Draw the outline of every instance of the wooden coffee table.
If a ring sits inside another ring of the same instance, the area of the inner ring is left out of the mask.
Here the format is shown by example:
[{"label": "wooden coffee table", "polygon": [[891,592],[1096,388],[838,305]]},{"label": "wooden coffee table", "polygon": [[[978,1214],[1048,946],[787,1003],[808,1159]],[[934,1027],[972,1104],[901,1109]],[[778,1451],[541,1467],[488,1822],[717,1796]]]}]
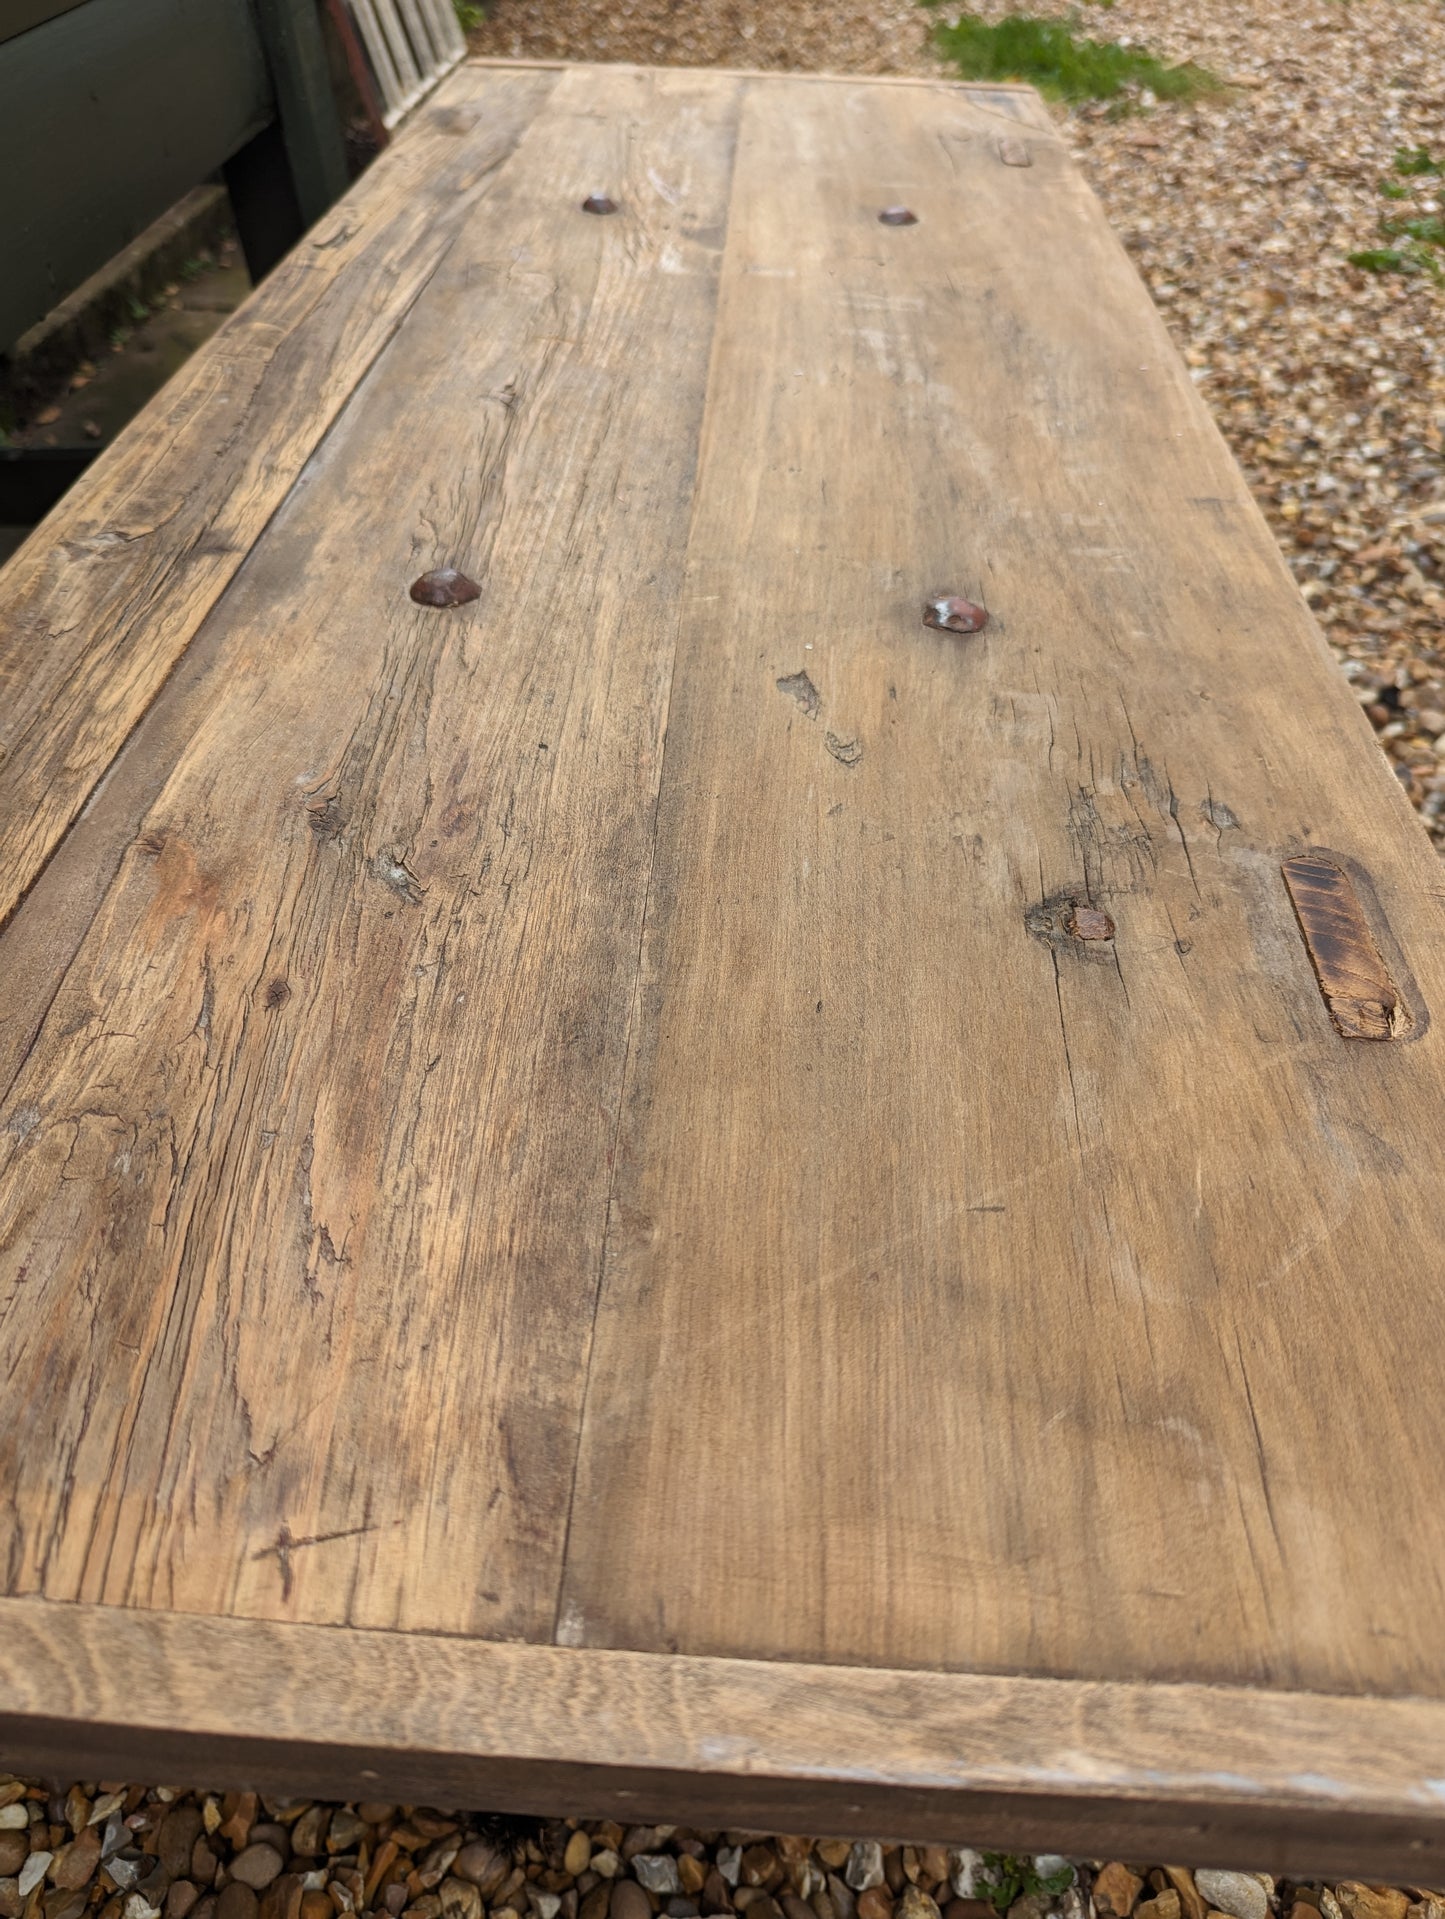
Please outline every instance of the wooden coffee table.
[{"label": "wooden coffee table", "polygon": [[[1445,880],[1146,295],[1031,93],[943,84],[479,63],[458,72],[361,183],[147,410],[0,575],[0,1061],[0,1757],[50,1774],[179,1778],[441,1802],[1400,1876],[1438,1885],[1445,1862],[1445,1073]],[[480,589],[458,605],[416,604],[412,582],[451,567]]]}]

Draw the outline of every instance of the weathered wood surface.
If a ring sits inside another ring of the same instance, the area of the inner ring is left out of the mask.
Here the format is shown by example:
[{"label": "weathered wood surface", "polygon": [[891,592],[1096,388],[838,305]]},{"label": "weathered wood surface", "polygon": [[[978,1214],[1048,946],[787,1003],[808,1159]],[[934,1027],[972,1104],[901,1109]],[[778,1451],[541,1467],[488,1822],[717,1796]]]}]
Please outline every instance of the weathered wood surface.
[{"label": "weathered wood surface", "polygon": [[0,1743],[8,1762],[61,1778],[80,1745],[93,1769],[117,1778],[140,1764],[146,1776],[363,1797],[376,1787],[427,1803],[717,1826],[925,1840],[950,1838],[1032,1850],[1043,1837],[1076,1856],[1098,1856],[1101,1840],[1130,1858],[1269,1864],[1278,1872],[1438,1876],[1441,1853],[1433,1823],[1445,1713],[1439,1702],[1330,1699],[1239,1688],[1073,1682],[610,1652],[0,1599],[7,1690],[0,1702]]},{"label": "weathered wood surface", "polygon": [[133,422],[6,567],[0,635],[0,926],[35,879],[376,356],[394,335],[556,76],[518,71],[486,82],[464,75],[372,169],[364,192],[349,196]]},{"label": "weathered wood surface", "polygon": [[[204,1645],[207,1689],[162,1688],[132,1736],[166,1773],[201,1729],[239,1775],[360,1786],[374,1773],[602,1811],[633,1791],[657,1814],[735,1804],[758,1824],[1043,1841],[1153,1832],[1122,1854],[1364,1866],[1445,1858],[1441,1604],[1445,1084],[1431,1012],[1441,998],[1440,871],[1127,261],[1029,95],[989,89],[635,70],[468,68],[0,576],[6,698],[0,849],[12,917],[0,940],[0,1506],[2,1735],[35,1754],[119,1749],[123,1676]],[[393,1740],[336,1676],[382,1656],[417,1688]],[[469,606],[417,607],[409,582],[451,564],[482,583]],[[922,605],[940,589],[989,607],[981,633],[930,631]],[[516,1706],[454,1732],[456,1706],[492,1686]],[[218,1720],[209,1676],[241,1672],[245,1710]]]}]

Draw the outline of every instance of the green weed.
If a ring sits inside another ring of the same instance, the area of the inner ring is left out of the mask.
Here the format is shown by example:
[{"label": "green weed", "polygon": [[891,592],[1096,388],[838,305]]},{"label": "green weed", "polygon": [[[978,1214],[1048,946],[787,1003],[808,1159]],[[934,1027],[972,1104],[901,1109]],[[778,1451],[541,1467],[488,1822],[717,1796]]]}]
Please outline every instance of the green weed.
[{"label": "green weed", "polygon": [[1063,1893],[1074,1880],[1073,1867],[1065,1867],[1053,1874],[1040,1876],[1031,1856],[984,1851],[978,1890],[1000,1915],[1004,1915],[1020,1896],[1039,1894],[1055,1897]]},{"label": "green weed", "polygon": [[464,32],[468,32],[480,26],[484,18],[484,7],[478,4],[473,4],[471,0],[453,0],[458,21]]},{"label": "green weed", "polygon": [[[1022,79],[1033,84],[1049,97],[1069,100],[1114,98],[1126,87],[1148,88],[1158,99],[1185,99],[1219,88],[1217,77],[1192,62],[1170,67],[1140,48],[1074,36],[1072,23],[1012,14],[995,25],[965,13],[954,26],[938,21],[932,33],[936,44],[966,78],[986,80]],[[923,5],[938,5],[941,0],[923,0]]]},{"label": "green weed", "polygon": [[1410,275],[1424,273],[1438,283],[1445,283],[1445,272],[1438,256],[1431,246],[1412,239],[1404,248],[1378,248],[1359,251],[1346,256],[1350,265],[1371,273]]},{"label": "green weed", "polygon": [[1404,219],[1398,218],[1382,222],[1382,230],[1385,235],[1392,238],[1404,237],[1436,247],[1445,247],[1445,219],[1437,215]]},{"label": "green weed", "polygon": [[1405,177],[1445,174],[1445,163],[1433,159],[1428,149],[1422,146],[1397,150],[1394,159],[1394,172]]},{"label": "green weed", "polygon": [[1409,189],[1401,185],[1396,181],[1386,179],[1379,182],[1379,192],[1386,198],[1395,201],[1401,201],[1409,198]]}]

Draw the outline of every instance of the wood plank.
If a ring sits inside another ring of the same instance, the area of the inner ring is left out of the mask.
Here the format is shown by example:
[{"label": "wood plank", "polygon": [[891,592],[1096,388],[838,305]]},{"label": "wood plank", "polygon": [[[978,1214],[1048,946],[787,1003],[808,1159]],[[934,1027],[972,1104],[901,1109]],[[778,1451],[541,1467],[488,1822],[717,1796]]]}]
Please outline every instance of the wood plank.
[{"label": "wood plank", "polygon": [[[1441,1697],[1445,1439],[1428,1409],[1445,1397],[1438,1282],[1445,1246],[1441,1036],[1427,1014],[1445,1001],[1440,871],[1130,265],[1055,139],[1021,131],[1031,165],[1005,164],[989,120],[941,92],[780,82],[752,87],[745,106],[687,577],[689,643],[680,659],[559,1636],[577,1646]],[[1296,921],[1281,862],[1313,848],[1350,867],[1414,1036],[1365,1046],[1334,1031]],[[988,604],[990,625],[971,640],[925,629],[920,605],[940,585]],[[1113,939],[1074,937],[1075,906],[1110,916]],[[920,224],[885,229],[875,209],[908,203]]]},{"label": "wood plank", "polygon": [[1439,1778],[1445,1711],[1439,1702],[1354,1700],[1213,1687],[1095,1684],[598,1652],[0,1599],[0,1740],[9,1763],[42,1776],[188,1777],[300,1796],[366,1797],[379,1789],[407,1800],[575,1816],[989,1845],[1007,1849],[1258,1867],[1302,1877],[1345,1874],[1436,1884],[1445,1868],[1445,1783]]},{"label": "wood plank", "polygon": [[392,336],[556,78],[541,72],[485,77],[458,70],[395,153],[389,150],[322,224],[97,460],[84,485],[66,498],[7,563],[0,588],[0,926],[29,888],[364,373]]},{"label": "wood plank", "polygon": [[[214,613],[210,698],[124,857],[0,1118],[0,1340],[9,1374],[0,1446],[9,1590],[144,1605],[548,1638],[552,1629],[640,928],[739,88],[692,75],[564,75],[382,356]],[[406,585],[426,568],[457,563],[484,582],[479,602],[445,614],[412,604]],[[602,182],[622,205],[614,220],[589,219],[579,202]]]}]

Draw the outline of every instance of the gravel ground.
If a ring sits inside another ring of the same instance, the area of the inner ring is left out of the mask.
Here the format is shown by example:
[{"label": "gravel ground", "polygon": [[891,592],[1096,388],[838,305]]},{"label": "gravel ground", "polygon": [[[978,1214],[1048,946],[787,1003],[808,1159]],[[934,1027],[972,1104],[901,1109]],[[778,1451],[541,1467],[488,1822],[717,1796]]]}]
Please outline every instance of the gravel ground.
[{"label": "gravel ground", "polygon": [[[1119,116],[1104,103],[1057,111],[1077,155],[1150,288],[1398,773],[1440,846],[1445,843],[1445,292],[1427,277],[1377,276],[1348,266],[1347,254],[1379,245],[1380,216],[1435,211],[1445,195],[1440,177],[1395,178],[1408,200],[1394,203],[1379,193],[1399,149],[1424,146],[1445,157],[1445,6],[1422,0],[1119,0],[1111,8],[1085,7],[1086,32],[1136,41],[1166,59],[1195,59],[1234,84],[1221,96]],[[722,0],[707,8],[676,0],[497,0],[472,42],[482,53],[875,72],[938,72],[923,11],[909,0]],[[1064,14],[1062,0],[1035,0],[1033,12]],[[998,19],[1009,7],[978,0],[977,11]]]},{"label": "gravel ground", "polygon": [[1103,1863],[1072,1865],[1056,1855],[1006,1862],[1033,1890],[1008,1893],[997,1856],[969,1850],[612,1824],[499,1819],[378,1803],[351,1806],[104,1782],[49,1787],[0,1774],[0,1917],[10,1919],[335,1919],[369,1911],[390,1919],[698,1919],[699,1915],[745,1914],[754,1919],[1060,1919],[1413,1919],[1445,1919],[1443,1895],[1426,1891],[1283,1881],[1249,1873]]}]

